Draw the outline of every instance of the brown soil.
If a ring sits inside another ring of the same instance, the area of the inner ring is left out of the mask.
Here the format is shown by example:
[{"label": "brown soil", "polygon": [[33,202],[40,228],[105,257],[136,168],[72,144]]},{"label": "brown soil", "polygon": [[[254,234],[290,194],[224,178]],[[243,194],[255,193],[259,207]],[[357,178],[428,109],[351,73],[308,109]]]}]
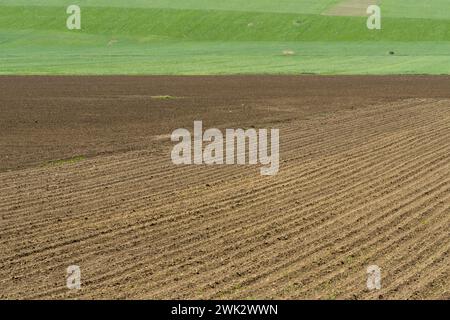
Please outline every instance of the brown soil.
[{"label": "brown soil", "polygon": [[367,12],[367,8],[371,5],[379,5],[381,1],[379,0],[344,0],[339,3],[326,10],[323,14],[325,15],[338,16],[368,16]]},{"label": "brown soil", "polygon": [[[450,298],[450,77],[279,77],[238,76],[234,77],[0,77],[0,160],[0,298],[188,298],[369,299]],[[280,129],[281,161],[278,176],[266,177],[259,175],[259,166],[176,166],[171,163],[169,134],[176,128],[192,128],[194,120],[203,120],[204,126],[224,128],[275,127]],[[66,267],[79,264],[82,274],[82,290],[66,289]],[[382,270],[382,290],[368,291],[366,268],[377,264]],[[43,165],[48,161],[79,156],[89,156],[80,162]]]}]

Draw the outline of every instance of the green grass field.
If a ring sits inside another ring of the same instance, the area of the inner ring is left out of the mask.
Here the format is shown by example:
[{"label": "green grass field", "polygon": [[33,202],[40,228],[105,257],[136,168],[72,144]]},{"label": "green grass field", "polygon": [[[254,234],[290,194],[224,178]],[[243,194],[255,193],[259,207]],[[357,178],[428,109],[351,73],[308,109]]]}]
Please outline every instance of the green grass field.
[{"label": "green grass field", "polygon": [[[367,30],[366,25],[367,17],[330,16],[321,14],[341,2],[337,0],[227,0],[82,0],[76,1],[54,0],[0,0],[0,74],[236,74],[240,73],[285,74],[315,73],[320,74],[450,74],[450,0],[425,0],[412,4],[410,0],[381,0],[382,16],[382,30]],[[66,30],[66,9],[69,4],[78,4],[81,8],[82,30]]]}]

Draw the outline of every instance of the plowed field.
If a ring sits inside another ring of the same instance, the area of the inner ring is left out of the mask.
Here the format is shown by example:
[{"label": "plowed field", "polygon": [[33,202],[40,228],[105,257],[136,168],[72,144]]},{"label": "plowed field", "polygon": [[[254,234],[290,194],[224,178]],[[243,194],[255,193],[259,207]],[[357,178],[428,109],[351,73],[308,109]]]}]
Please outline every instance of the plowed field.
[{"label": "plowed field", "polygon": [[[340,299],[450,298],[450,77],[241,77],[0,77],[1,136],[0,141],[0,298],[93,298],[145,298]],[[224,128],[280,128],[280,171],[275,177],[260,176],[258,166],[174,166],[170,158],[170,132],[181,127],[192,129],[194,120],[203,120],[204,126]],[[81,266],[82,288],[74,291],[66,288],[66,268],[70,265]],[[371,265],[380,266],[382,273],[382,289],[368,291],[366,268]],[[47,163],[52,160],[75,157],[87,156],[83,161]]]}]

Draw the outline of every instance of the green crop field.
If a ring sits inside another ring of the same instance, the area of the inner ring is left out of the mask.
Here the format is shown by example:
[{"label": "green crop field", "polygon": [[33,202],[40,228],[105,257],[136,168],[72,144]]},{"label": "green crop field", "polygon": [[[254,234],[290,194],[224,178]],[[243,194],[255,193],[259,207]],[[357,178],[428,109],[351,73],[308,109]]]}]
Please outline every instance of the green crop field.
[{"label": "green crop field", "polygon": [[[0,74],[237,74],[241,73],[276,74],[450,74],[450,0],[425,0],[421,1],[401,0],[374,0],[382,9],[382,30],[369,30],[366,26],[367,16],[337,16],[326,14],[329,10],[345,1],[331,0],[221,0],[72,0],[0,0]],[[72,3],[81,7],[81,30],[68,30],[66,26],[66,9]]]}]

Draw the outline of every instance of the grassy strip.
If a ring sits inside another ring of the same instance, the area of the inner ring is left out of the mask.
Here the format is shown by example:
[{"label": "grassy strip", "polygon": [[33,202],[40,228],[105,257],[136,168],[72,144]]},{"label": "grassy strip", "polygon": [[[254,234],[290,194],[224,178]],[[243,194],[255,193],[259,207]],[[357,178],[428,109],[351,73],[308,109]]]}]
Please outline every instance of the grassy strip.
[{"label": "grassy strip", "polygon": [[86,159],[86,157],[84,156],[76,156],[74,157],[65,159],[61,159],[49,161],[45,163],[45,166],[57,166],[65,164],[72,164],[77,163]]}]

